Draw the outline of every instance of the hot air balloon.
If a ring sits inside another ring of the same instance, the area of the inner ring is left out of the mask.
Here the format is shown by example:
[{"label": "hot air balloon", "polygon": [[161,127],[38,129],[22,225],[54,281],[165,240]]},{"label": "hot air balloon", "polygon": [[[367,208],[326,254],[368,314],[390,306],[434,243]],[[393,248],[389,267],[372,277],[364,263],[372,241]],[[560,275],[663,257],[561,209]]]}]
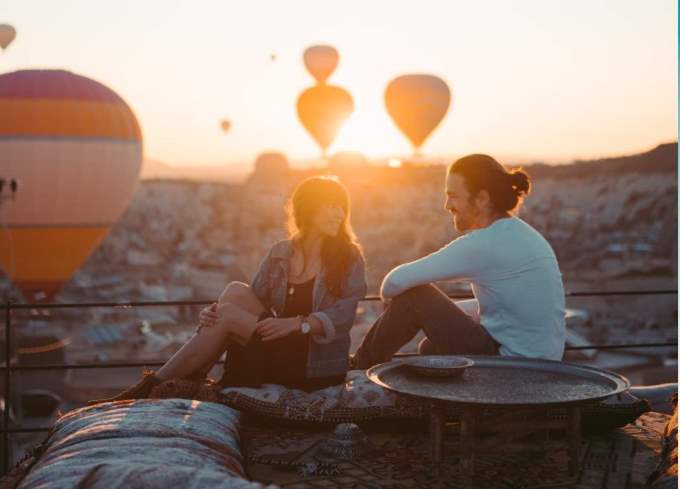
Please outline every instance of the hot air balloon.
[{"label": "hot air balloon", "polygon": [[325,157],[327,148],[333,141],[339,129],[353,111],[354,107],[351,95],[345,90],[339,87],[330,85],[317,85],[302,92],[297,101],[297,108],[298,116],[302,124],[322,149],[322,156]]},{"label": "hot air balloon", "polygon": [[330,46],[322,45],[317,46],[312,46],[306,49],[303,56],[305,66],[311,75],[316,79],[319,84],[323,84],[326,80],[333,72],[337,66],[339,59],[339,55],[336,49]]},{"label": "hot air balloon", "polygon": [[51,298],[100,243],[126,208],[134,193],[142,162],[142,137],[139,125],[129,106],[114,92],[100,83],[83,76],[60,70],[25,70],[0,75],[0,170],[0,177],[7,179],[16,178],[21,183],[15,197],[0,204],[0,265],[29,301]]},{"label": "hot air balloon", "polygon": [[16,31],[12,25],[6,24],[0,24],[0,48],[5,49],[12,43],[16,36]]},{"label": "hot air balloon", "polygon": [[416,154],[424,142],[441,121],[449,108],[451,97],[450,91],[446,83],[438,77],[430,75],[405,75],[396,78],[389,83],[385,92],[385,103],[392,120],[411,142]]},{"label": "hot air balloon", "polygon": [[220,126],[221,128],[225,133],[228,132],[231,127],[231,121],[227,120],[223,120],[220,122]]}]

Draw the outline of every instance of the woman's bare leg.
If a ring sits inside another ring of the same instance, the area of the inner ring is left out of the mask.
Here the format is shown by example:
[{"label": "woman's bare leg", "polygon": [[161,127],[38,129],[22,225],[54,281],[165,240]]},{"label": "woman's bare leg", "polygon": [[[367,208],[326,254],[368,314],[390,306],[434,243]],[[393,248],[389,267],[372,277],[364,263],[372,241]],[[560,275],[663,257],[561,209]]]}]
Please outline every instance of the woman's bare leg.
[{"label": "woman's bare leg", "polygon": [[220,296],[218,302],[222,316],[218,323],[210,327],[201,327],[155,374],[159,379],[164,380],[176,378],[186,378],[198,372],[209,370],[226,349],[230,330],[235,327],[252,330],[259,316],[265,309],[247,284],[239,282],[230,282]]}]

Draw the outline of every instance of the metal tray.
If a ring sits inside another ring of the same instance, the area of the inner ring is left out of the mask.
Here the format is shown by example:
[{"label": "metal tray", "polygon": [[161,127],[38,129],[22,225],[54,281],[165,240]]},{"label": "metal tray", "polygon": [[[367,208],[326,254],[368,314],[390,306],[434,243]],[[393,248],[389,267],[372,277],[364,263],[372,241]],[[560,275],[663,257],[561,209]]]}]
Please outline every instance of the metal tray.
[{"label": "metal tray", "polygon": [[558,361],[512,357],[465,355],[474,361],[474,365],[465,370],[464,375],[458,378],[430,378],[419,376],[411,371],[401,358],[371,367],[367,372],[369,379],[380,386],[404,395],[427,399],[467,405],[502,406],[540,406],[571,405],[597,401],[625,391],[631,386],[627,378],[615,373],[591,367]]}]

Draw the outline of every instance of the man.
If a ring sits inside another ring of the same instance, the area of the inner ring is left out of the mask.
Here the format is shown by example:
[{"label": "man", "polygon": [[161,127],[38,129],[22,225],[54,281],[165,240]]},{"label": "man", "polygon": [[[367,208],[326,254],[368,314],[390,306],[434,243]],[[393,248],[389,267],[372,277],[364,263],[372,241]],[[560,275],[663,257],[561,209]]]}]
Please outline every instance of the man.
[{"label": "man", "polygon": [[[556,257],[548,242],[532,227],[514,215],[531,186],[529,176],[521,170],[508,171],[489,155],[474,154],[459,159],[448,168],[446,182],[446,209],[453,215],[454,225],[463,235],[439,250],[421,259],[398,266],[386,275],[381,287],[381,297],[390,304],[370,329],[352,360],[353,367],[365,369],[375,364],[389,361],[395,353],[421,330],[427,335],[418,348],[421,354],[496,354],[561,360],[564,350],[565,334],[563,285]],[[468,314],[431,283],[440,280],[470,281],[476,301],[465,301]]]}]

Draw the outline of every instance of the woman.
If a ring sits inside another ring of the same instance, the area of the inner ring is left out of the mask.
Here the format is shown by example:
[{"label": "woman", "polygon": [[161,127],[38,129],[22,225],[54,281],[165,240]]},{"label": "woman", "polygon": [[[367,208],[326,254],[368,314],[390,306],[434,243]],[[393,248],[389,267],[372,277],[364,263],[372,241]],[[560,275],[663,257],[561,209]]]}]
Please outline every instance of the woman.
[{"label": "woman", "polygon": [[261,263],[251,285],[235,282],[228,284],[216,303],[201,310],[197,333],[156,372],[146,372],[142,381],[112,398],[98,400],[91,403],[148,397],[153,388],[165,381],[173,379],[191,379],[203,381],[206,374],[226,349],[225,372],[218,386],[255,386],[265,383],[276,383],[310,391],[344,382],[348,364],[350,341],[349,331],[355,318],[357,304],[365,295],[367,289],[363,255],[349,224],[350,206],[347,190],[333,177],[312,177],[298,185],[288,203],[289,239],[276,243]]}]

